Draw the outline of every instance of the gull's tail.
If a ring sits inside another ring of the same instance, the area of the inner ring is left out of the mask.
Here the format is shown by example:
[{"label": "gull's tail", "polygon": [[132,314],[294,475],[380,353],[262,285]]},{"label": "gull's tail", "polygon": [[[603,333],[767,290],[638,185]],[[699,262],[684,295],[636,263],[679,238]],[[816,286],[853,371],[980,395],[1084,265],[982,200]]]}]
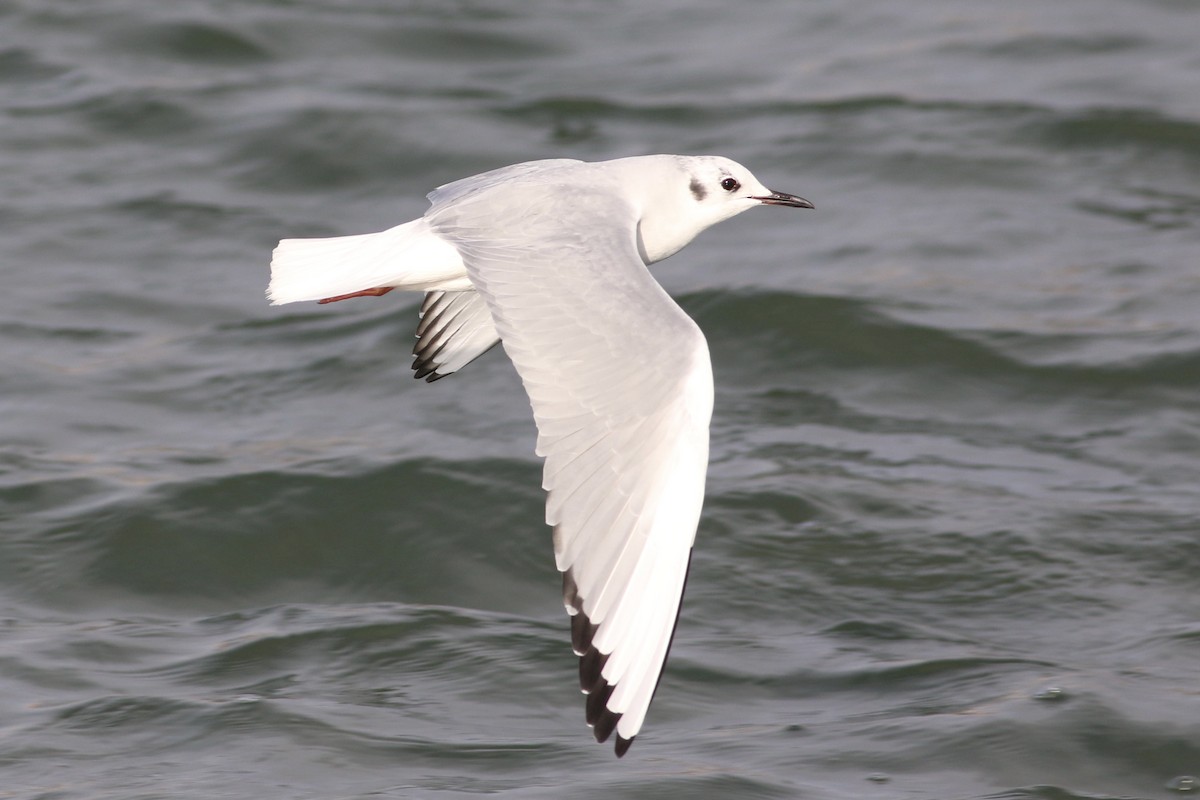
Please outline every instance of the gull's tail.
[{"label": "gull's tail", "polygon": [[332,238],[282,240],[273,252],[267,297],[273,305],[322,299],[382,287],[416,290],[459,290],[471,288],[464,267],[456,249],[431,232],[423,218],[381,232]]}]

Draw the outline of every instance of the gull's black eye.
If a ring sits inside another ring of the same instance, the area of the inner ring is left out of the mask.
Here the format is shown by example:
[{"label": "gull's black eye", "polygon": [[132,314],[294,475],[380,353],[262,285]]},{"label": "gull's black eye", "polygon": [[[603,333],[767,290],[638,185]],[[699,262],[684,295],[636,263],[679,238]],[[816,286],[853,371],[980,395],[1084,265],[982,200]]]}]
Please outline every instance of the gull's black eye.
[{"label": "gull's black eye", "polygon": [[727,177],[721,181],[721,187],[725,190],[731,192],[735,191],[740,188],[740,183],[735,179],[731,177]]}]

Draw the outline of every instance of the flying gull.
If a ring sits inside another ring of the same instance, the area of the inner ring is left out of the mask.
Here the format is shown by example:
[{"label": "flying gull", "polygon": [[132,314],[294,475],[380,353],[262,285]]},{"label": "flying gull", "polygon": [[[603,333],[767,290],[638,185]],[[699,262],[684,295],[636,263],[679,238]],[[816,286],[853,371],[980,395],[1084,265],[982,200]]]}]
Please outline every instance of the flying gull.
[{"label": "flying gull", "polygon": [[319,239],[283,239],[274,251],[268,297],[274,305],[383,295],[395,289],[424,292],[413,363],[416,377],[432,381],[456,372],[500,341],[514,364],[530,400],[538,432],[536,453],[543,458],[547,524],[553,527],[553,545],[586,703],[586,719],[600,743],[616,733],[615,754],[623,756],[640,730],[664,666],[677,619],[704,493],[714,389],[709,352],[702,332],[651,276],[647,266],[675,254],[708,227],[760,205],[814,208],[805,198],[765,188],[746,168],[724,157],[656,155],[589,163],[561,158],[516,164],[444,185],[427,196],[432,205],[423,217],[377,233]]}]

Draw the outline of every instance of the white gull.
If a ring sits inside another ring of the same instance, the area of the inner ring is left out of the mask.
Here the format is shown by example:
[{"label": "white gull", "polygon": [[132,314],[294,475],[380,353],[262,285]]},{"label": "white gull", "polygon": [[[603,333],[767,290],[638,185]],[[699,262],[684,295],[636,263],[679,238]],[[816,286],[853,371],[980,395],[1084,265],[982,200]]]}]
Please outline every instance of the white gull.
[{"label": "white gull", "polygon": [[428,195],[432,205],[423,217],[378,233],[322,239],[286,239],[274,250],[268,296],[273,304],[384,294],[394,289],[426,292],[414,350],[416,376],[432,381],[458,370],[501,340],[529,395],[538,431],[536,453],[545,459],[546,522],[553,527],[553,543],[586,701],[586,718],[599,742],[616,732],[616,754],[623,755],[640,730],[665,663],[677,618],[704,494],[713,394],[711,365],[704,334],[652,278],[646,266],[675,254],[706,228],[759,205],[813,208],[804,198],[767,189],[744,167],[724,157],[655,155],[592,163],[557,158],[513,165],[447,184]]}]

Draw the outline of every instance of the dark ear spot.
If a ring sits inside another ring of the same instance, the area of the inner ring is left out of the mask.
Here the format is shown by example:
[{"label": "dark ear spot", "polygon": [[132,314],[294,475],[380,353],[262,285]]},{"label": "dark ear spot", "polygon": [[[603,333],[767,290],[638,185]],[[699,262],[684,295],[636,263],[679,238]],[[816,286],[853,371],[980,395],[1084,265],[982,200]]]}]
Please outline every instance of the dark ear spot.
[{"label": "dark ear spot", "polygon": [[700,181],[696,178],[692,178],[689,188],[697,201],[703,201],[707,194],[707,191]]}]

